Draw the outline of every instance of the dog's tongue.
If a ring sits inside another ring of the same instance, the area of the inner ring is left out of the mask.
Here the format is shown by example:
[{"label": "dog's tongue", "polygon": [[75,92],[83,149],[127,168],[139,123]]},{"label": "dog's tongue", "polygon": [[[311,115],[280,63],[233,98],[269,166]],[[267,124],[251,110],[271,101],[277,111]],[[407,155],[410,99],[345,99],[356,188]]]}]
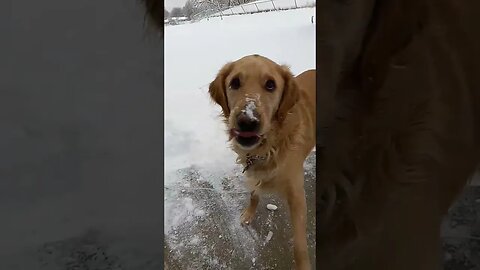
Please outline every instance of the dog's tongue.
[{"label": "dog's tongue", "polygon": [[232,136],[245,137],[256,137],[259,135],[255,132],[245,132],[239,131],[235,129],[233,129],[231,130],[231,134]]}]

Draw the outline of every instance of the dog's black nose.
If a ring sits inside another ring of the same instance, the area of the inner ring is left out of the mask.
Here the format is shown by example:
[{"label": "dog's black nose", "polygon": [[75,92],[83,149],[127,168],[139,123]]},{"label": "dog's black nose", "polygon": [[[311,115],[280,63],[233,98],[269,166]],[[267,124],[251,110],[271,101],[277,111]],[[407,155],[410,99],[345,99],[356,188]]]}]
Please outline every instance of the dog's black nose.
[{"label": "dog's black nose", "polygon": [[244,132],[256,132],[259,130],[260,124],[259,120],[256,118],[248,117],[246,114],[242,113],[237,117],[237,124],[239,131]]}]

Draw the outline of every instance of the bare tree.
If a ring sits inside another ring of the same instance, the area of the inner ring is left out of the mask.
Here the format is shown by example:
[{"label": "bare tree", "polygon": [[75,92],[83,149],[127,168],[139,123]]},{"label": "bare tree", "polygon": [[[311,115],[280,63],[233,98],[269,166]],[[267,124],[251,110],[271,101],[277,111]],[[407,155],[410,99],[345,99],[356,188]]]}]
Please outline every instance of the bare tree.
[{"label": "bare tree", "polygon": [[172,9],[170,13],[170,17],[183,17],[184,15],[182,8],[178,7],[176,7]]},{"label": "bare tree", "polygon": [[[250,2],[255,1],[253,0],[187,0],[191,3],[188,4],[191,5],[193,11],[190,17],[194,16],[197,14],[204,13],[211,14],[216,13],[225,9],[229,7],[236,6]],[[185,11],[185,6],[184,9],[185,13],[189,13]]]},{"label": "bare tree", "polygon": [[165,19],[169,17],[170,14],[169,13],[165,8],[164,11],[164,17]]},{"label": "bare tree", "polygon": [[188,0],[185,4],[183,8],[183,14],[190,19],[191,19],[192,15],[196,12],[195,5],[194,1],[192,0]]}]

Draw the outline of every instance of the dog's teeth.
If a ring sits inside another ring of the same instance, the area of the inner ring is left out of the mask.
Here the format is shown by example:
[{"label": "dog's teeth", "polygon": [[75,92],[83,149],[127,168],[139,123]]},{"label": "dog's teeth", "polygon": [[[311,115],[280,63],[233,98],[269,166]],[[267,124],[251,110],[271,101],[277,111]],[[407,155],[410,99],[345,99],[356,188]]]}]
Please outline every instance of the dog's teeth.
[{"label": "dog's teeth", "polygon": [[268,210],[272,210],[273,211],[277,209],[278,207],[276,205],[272,204],[267,204],[267,206],[266,206]]}]

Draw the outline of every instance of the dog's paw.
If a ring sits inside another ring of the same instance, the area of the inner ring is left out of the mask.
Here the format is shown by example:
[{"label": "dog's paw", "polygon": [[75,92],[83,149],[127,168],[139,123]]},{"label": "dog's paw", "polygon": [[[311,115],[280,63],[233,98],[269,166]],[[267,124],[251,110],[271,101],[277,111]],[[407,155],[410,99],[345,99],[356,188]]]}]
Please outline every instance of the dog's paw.
[{"label": "dog's paw", "polygon": [[255,212],[250,209],[251,208],[246,208],[242,213],[240,217],[241,224],[243,225],[247,225],[251,224],[252,221],[255,215]]}]

